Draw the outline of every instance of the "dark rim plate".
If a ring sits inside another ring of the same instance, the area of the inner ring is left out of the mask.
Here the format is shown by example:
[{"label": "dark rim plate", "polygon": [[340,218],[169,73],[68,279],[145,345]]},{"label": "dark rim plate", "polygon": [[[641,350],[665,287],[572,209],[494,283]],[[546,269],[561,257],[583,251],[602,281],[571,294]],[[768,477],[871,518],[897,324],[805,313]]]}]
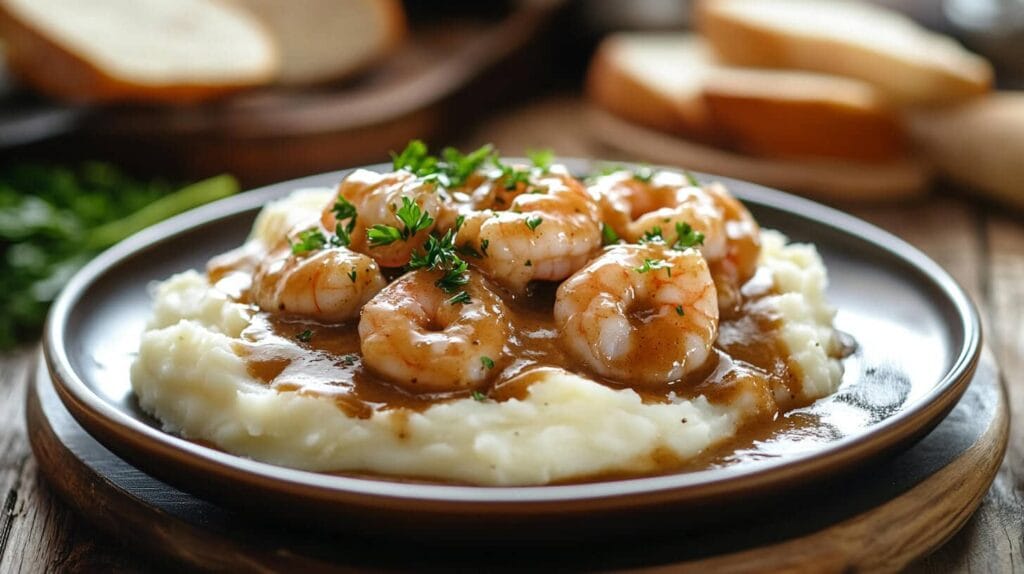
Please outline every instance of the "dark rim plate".
[{"label": "dark rim plate", "polygon": [[[745,182],[696,174],[699,178],[720,180],[749,206],[763,226],[781,230],[796,241],[814,241],[830,271],[829,301],[838,308],[837,326],[857,337],[861,349],[848,361],[840,394],[825,400],[837,417],[822,436],[772,449],[769,440],[744,461],[694,472],[592,483],[535,487],[484,487],[410,483],[312,473],[257,462],[203,446],[162,431],[157,423],[140,411],[131,396],[126,369],[149,311],[146,284],[190,267],[201,267],[207,258],[240,243],[260,206],[297,188],[333,186],[347,170],[272,185],[188,212],[137,234],[97,257],[71,280],[52,309],[43,343],[46,363],[62,400],[80,423],[107,447],[158,478],[230,505],[250,507],[254,496],[262,497],[259,512],[374,517],[383,525],[411,512],[451,525],[491,519],[496,515],[526,519],[610,512],[631,512],[662,507],[703,509],[764,495],[850,469],[920,438],[954,406],[972,377],[981,348],[981,326],[975,308],[957,283],[938,265],[902,240],[854,217],[804,199]],[[588,173],[600,162],[565,160],[574,173]]]}]

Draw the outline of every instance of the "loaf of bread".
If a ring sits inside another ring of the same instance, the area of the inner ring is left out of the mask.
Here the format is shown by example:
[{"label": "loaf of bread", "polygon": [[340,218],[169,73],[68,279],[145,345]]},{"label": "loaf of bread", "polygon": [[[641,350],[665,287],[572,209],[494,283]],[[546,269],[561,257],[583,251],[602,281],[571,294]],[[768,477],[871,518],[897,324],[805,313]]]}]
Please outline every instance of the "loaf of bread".
[{"label": "loaf of bread", "polygon": [[274,81],[280,65],[274,40],[254,16],[233,3],[211,0],[0,0],[0,32],[6,43],[10,67],[26,83],[53,97],[76,102],[149,101],[181,103],[215,98],[237,90]]},{"label": "loaf of bread", "polygon": [[720,57],[731,64],[742,66],[801,69],[857,78],[874,85],[895,103],[903,105],[925,105],[954,102],[988,92],[992,81],[992,68],[986,60],[967,51],[951,39],[928,31],[902,15],[868,3],[845,0],[700,0],[697,9],[698,27]]},{"label": "loaf of bread", "polygon": [[901,158],[906,152],[904,129],[884,97],[869,85],[861,81],[816,73],[727,67],[718,63],[700,38],[686,34],[617,34],[604,41],[598,50],[588,76],[588,94],[597,105],[625,119],[655,129],[757,156],[795,159],[834,158],[866,162],[883,162]]},{"label": "loaf of bread", "polygon": [[304,85],[342,79],[362,70],[390,54],[404,39],[406,32],[406,21],[401,1],[395,0],[239,0],[243,6],[252,11],[267,26],[277,43],[281,54],[281,68],[277,80],[281,83],[291,85]]},{"label": "loaf of bread", "polygon": [[911,133],[924,154],[942,174],[993,199],[1024,208],[1024,92],[997,92],[988,97],[974,100],[958,106],[913,112],[910,116]]}]

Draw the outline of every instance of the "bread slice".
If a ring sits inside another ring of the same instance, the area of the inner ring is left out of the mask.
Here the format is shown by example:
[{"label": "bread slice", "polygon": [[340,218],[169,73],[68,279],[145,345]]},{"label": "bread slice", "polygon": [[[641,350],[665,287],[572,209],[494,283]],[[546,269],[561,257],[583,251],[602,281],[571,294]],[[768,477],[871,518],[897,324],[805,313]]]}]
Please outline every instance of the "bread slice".
[{"label": "bread slice", "polygon": [[0,0],[0,33],[5,38],[11,67],[26,83],[54,97],[75,102],[152,101],[180,103],[207,99],[274,80],[279,66],[275,43],[255,17],[235,5],[213,0]]},{"label": "bread slice", "polygon": [[406,19],[400,0],[238,0],[262,20],[274,36],[280,49],[282,64],[278,82],[293,85],[313,84],[341,79],[363,69],[392,52],[406,36]]},{"label": "bread slice", "polygon": [[704,76],[714,64],[709,49],[700,38],[687,34],[620,33],[609,36],[601,43],[592,60],[587,76],[587,94],[592,101],[621,117],[652,128],[702,140],[714,140],[716,134],[701,95]]},{"label": "bread slice", "polygon": [[989,97],[975,100],[959,106],[914,112],[910,117],[911,133],[925,155],[941,173],[993,199],[1024,208],[1024,118],[1024,92],[997,92]]},{"label": "bread slice", "polygon": [[725,67],[718,63],[702,39],[688,34],[631,34],[614,34],[598,48],[588,76],[588,94],[596,104],[622,118],[655,129],[760,156],[790,158],[832,157],[862,161],[888,161],[905,154],[904,130],[884,98],[869,85],[857,80],[806,72]]},{"label": "bread slice", "polygon": [[926,163],[912,158],[905,158],[883,163],[872,163],[832,160],[803,161],[755,158],[685,140],[625,121],[602,110],[593,109],[588,123],[595,137],[607,144],[625,152],[630,156],[643,158],[648,161],[681,167],[746,180],[787,191],[800,193],[826,201],[881,202],[901,201],[926,194],[931,173]]},{"label": "bread slice", "polygon": [[876,86],[896,103],[910,105],[946,103],[965,99],[988,91],[992,81],[992,70],[988,61],[965,50],[953,40],[928,31],[902,15],[867,3],[842,0],[700,0],[697,10],[698,27],[722,59],[734,65],[802,69],[858,78]]},{"label": "bread slice", "polygon": [[708,110],[718,130],[726,135],[734,149],[757,156],[784,158],[834,158],[868,162],[882,162],[905,156],[907,149],[904,128],[883,97],[869,85],[856,80],[814,73],[736,68],[719,68],[706,77],[703,93]]}]

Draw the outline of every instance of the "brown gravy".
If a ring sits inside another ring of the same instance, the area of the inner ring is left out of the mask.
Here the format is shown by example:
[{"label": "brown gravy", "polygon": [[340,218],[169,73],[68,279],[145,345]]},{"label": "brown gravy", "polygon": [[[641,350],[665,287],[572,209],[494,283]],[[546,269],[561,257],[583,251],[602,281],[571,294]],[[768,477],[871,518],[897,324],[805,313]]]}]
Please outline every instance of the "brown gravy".
[{"label": "brown gravy", "polygon": [[[347,415],[366,418],[379,409],[422,410],[437,402],[467,397],[468,393],[414,394],[381,379],[362,364],[356,322],[331,325],[254,310],[251,323],[234,349],[247,360],[250,375],[279,391],[331,398]],[[782,388],[793,399],[800,395],[800,379],[781,348],[777,336],[779,320],[763,300],[773,293],[772,281],[761,272],[748,281],[740,290],[742,299],[733,309],[723,310],[714,355],[703,370],[658,389],[638,391],[646,402],[664,402],[703,395],[712,403],[728,403],[740,392],[752,392],[758,399],[758,419],[773,420],[781,409],[776,400]],[[555,285],[537,284],[529,298],[508,301],[511,336],[499,371],[489,388],[481,389],[482,399],[501,401],[525,397],[532,382],[542,379],[551,368],[566,369],[618,389],[623,385],[599,377],[574,360],[562,348],[559,329],[553,317]],[[799,406],[786,400],[784,408]]]}]

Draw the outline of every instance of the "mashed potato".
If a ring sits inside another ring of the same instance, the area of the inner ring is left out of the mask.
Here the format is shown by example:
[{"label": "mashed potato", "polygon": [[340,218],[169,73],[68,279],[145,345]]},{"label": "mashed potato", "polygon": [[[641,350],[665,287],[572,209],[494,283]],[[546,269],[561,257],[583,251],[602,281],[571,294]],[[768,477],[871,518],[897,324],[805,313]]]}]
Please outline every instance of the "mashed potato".
[{"label": "mashed potato", "polygon": [[[632,389],[615,389],[564,371],[554,370],[530,386],[524,397],[498,401],[467,398],[436,403],[422,410],[396,409],[374,411],[368,418],[349,417],[329,398],[278,391],[253,378],[233,346],[249,323],[254,310],[210,285],[205,275],[187,270],[154,287],[154,311],[132,370],[132,384],[142,408],[162,421],[166,430],[191,439],[207,441],[228,452],[275,464],[314,471],[354,471],[457,481],[483,485],[534,485],[613,472],[652,472],[661,468],[667,458],[684,461],[733,436],[753,414],[753,401],[741,392],[728,402],[711,402],[704,396],[661,403],[646,402]],[[827,352],[834,345],[833,310],[825,303],[826,270],[813,246],[787,244],[783,235],[765,230],[760,265],[770,273],[776,289],[763,303],[773,307],[781,319],[780,339],[800,380],[801,400],[809,401],[835,392],[841,377],[841,363]],[[326,203],[331,190],[306,190],[268,206],[257,221],[251,241],[276,236]]]}]

